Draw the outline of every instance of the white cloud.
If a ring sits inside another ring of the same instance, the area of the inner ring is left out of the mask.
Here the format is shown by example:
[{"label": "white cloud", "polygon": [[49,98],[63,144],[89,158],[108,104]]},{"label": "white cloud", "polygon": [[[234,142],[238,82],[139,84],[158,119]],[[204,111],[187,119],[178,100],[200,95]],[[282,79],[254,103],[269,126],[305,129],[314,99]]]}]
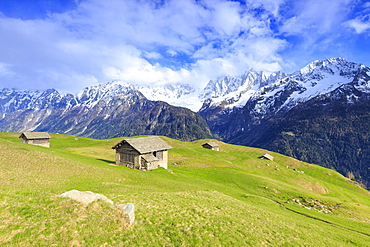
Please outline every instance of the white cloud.
[{"label": "white cloud", "polygon": [[13,66],[10,64],[8,64],[0,63],[0,77],[8,77],[13,76],[16,74],[12,71],[11,67]]},{"label": "white cloud", "polygon": [[349,27],[354,29],[357,34],[360,34],[366,32],[369,28],[370,30],[370,2],[366,2],[361,6],[361,10],[356,16],[356,18],[353,18],[344,23],[344,26]]},{"label": "white cloud", "polygon": [[315,36],[335,30],[338,24],[339,24],[346,18],[347,14],[350,10],[349,6],[353,0],[339,0],[333,1],[311,0],[305,1],[295,1],[290,5],[285,8],[292,8],[293,17],[292,16],[285,20],[283,20],[283,24],[280,28],[281,32],[294,35],[301,34],[310,36],[315,35]]},{"label": "white cloud", "polygon": [[143,56],[149,59],[157,59],[162,58],[162,55],[160,53],[156,52],[150,52],[144,51],[143,54]]},{"label": "white cloud", "polygon": [[279,18],[280,17],[280,13],[279,12],[281,8],[287,1],[288,0],[254,0],[252,1],[248,1],[247,4],[252,6],[254,8],[260,8],[264,9],[275,17]]},{"label": "white cloud", "polygon": [[[273,43],[281,43],[280,39],[273,38],[268,22],[254,17],[237,2],[222,0],[206,0],[197,2],[192,0],[175,1],[171,0],[158,5],[153,1],[115,0],[107,1],[87,0],[77,3],[76,9],[60,14],[51,14],[49,19],[25,21],[3,17],[0,22],[0,32],[4,38],[0,40],[3,56],[0,60],[3,64],[14,64],[14,73],[22,75],[12,79],[20,85],[26,85],[31,78],[40,88],[55,87],[66,90],[78,85],[82,87],[94,82],[101,82],[117,79],[126,80],[131,83],[144,84],[155,83],[159,84],[185,81],[198,85],[197,80],[211,79],[221,72],[231,74],[243,73],[244,68],[258,62],[264,64],[276,59],[279,46]],[[145,59],[162,59],[168,55],[176,59],[179,54],[184,54],[195,60],[183,68],[172,69],[160,64],[151,64]],[[267,37],[272,44],[263,43],[259,46],[256,42]],[[241,31],[250,33],[247,35],[238,35]]]},{"label": "white cloud", "polygon": [[370,23],[369,21],[365,22],[357,18],[355,19],[353,19],[346,22],[345,25],[352,28],[359,34],[364,32],[370,29]]},{"label": "white cloud", "polygon": [[178,54],[175,50],[171,49],[169,49],[165,52],[168,54],[173,57],[174,56],[176,56]]},{"label": "white cloud", "polygon": [[290,1],[280,7],[281,8],[278,29],[287,42],[287,48],[279,54],[285,59],[280,64],[290,73],[314,60],[335,57],[344,57],[351,60],[365,63],[365,61],[358,60],[353,58],[364,56],[358,53],[364,49],[357,47],[362,45],[356,41],[357,37],[351,32],[346,23],[349,19],[357,18],[363,10],[362,1],[352,0],[322,1],[320,0],[308,0],[306,1]]},{"label": "white cloud", "polygon": [[125,66],[120,68],[111,66],[104,66],[103,71],[106,77],[115,80],[122,80],[129,83],[147,85],[162,85],[170,83],[175,83],[186,80],[190,77],[190,71],[181,68],[178,72],[171,69],[163,67],[158,64],[153,65],[143,59],[136,58],[132,62],[131,66]]},{"label": "white cloud", "polygon": [[235,33],[238,33],[241,28],[240,23],[241,25],[241,17],[240,13],[242,9],[239,2],[215,1],[206,1],[206,7],[209,9],[211,16],[209,24],[215,30],[218,35],[226,35],[228,36],[235,35]]}]

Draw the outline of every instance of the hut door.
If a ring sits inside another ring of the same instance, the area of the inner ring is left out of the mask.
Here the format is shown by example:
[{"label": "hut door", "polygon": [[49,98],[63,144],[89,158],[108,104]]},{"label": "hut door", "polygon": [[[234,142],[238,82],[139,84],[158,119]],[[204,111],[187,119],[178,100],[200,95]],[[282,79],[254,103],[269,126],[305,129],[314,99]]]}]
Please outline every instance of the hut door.
[{"label": "hut door", "polygon": [[147,170],[148,166],[148,165],[147,161],[143,158],[141,158],[141,165],[140,169],[145,170]]}]

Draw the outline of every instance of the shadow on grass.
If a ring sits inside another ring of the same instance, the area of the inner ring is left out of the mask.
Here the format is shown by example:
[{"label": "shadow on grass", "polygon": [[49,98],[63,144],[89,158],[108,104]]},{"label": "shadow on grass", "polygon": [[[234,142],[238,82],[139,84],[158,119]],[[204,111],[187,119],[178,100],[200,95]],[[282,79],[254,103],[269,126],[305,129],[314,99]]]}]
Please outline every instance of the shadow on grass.
[{"label": "shadow on grass", "polygon": [[103,159],[97,159],[97,160],[105,162],[109,164],[115,163],[115,161]]}]

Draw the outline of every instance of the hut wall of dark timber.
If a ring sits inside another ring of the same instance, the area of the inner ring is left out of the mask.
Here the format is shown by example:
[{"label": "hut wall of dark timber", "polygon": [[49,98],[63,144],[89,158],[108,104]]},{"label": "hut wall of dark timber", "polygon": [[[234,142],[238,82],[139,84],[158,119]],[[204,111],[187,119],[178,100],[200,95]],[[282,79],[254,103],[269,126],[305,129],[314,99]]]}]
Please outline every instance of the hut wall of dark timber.
[{"label": "hut wall of dark timber", "polygon": [[145,137],[137,138],[125,139],[112,148],[116,150],[116,164],[126,166],[133,169],[144,170],[151,170],[155,169],[159,167],[168,168],[168,152],[167,150],[173,148],[157,136],[152,137]]},{"label": "hut wall of dark timber", "polygon": [[50,148],[50,138],[51,138],[49,134],[44,132],[23,132],[19,137],[23,143],[41,146],[45,147]]},{"label": "hut wall of dark timber", "polygon": [[132,168],[136,168],[135,165],[140,163],[140,153],[133,148],[127,143],[122,143],[122,145],[116,149],[116,164],[119,165],[123,165]]}]

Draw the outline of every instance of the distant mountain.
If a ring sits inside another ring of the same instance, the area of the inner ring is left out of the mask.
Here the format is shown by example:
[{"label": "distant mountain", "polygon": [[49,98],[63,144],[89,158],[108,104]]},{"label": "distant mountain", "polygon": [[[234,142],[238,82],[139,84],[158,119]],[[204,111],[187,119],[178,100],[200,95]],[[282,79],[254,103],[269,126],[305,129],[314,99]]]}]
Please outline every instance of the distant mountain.
[{"label": "distant mountain", "polygon": [[199,113],[206,119],[213,133],[226,142],[264,148],[282,153],[306,161],[335,169],[345,175],[354,174],[355,178],[370,187],[370,173],[367,159],[370,155],[370,68],[360,64],[354,63],[339,58],[312,62],[302,69],[291,74],[278,73],[263,76],[263,73],[249,72],[251,80],[246,80],[235,90],[221,96],[217,96],[206,99]]},{"label": "distant mountain", "polygon": [[43,91],[21,91],[6,89],[0,90],[0,131],[20,132],[25,131],[44,131],[69,134],[95,138],[110,138],[122,136],[147,135],[163,135],[182,140],[190,140],[213,137],[206,123],[197,113],[185,108],[172,106],[165,102],[148,100],[135,88],[121,82],[111,82],[113,83],[102,84],[86,88],[75,96],[71,94],[62,95],[54,89]]}]

